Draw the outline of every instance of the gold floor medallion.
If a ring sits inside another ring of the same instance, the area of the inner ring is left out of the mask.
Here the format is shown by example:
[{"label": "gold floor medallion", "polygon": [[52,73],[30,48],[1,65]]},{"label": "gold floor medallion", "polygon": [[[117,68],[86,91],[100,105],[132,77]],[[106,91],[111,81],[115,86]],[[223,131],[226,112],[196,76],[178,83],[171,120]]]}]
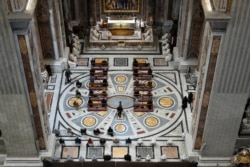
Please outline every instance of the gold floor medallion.
[{"label": "gold floor medallion", "polygon": [[76,105],[81,106],[83,104],[83,100],[80,98],[73,97],[71,98],[70,98],[68,102],[69,106],[74,107],[76,107]]},{"label": "gold floor medallion", "polygon": [[119,75],[116,77],[116,81],[119,83],[124,83],[126,81],[126,77],[123,75]]},{"label": "gold floor medallion", "polygon": [[146,118],[145,122],[147,126],[154,127],[158,125],[158,119],[154,117],[151,116],[151,117]]},{"label": "gold floor medallion", "polygon": [[96,124],[96,119],[93,117],[89,116],[89,117],[84,118],[82,122],[83,124],[84,125],[90,127]]},{"label": "gold floor medallion", "polygon": [[115,130],[118,132],[124,132],[126,128],[125,125],[121,124],[117,124],[115,127]]},{"label": "gold floor medallion", "polygon": [[169,107],[173,106],[174,102],[172,98],[168,97],[164,97],[159,100],[159,104],[163,107],[169,108]]}]

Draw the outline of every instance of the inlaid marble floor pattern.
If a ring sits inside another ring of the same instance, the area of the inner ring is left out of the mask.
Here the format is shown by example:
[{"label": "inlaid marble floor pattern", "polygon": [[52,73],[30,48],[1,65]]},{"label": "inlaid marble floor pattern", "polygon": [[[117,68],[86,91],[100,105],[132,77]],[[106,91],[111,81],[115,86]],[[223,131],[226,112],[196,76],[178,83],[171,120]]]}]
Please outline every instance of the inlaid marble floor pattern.
[{"label": "inlaid marble floor pattern", "polygon": [[[181,104],[183,93],[180,74],[176,71],[153,71],[153,87],[152,91],[153,97],[153,112],[133,112],[134,97],[133,96],[133,74],[131,70],[117,71],[112,69],[108,73],[108,103],[107,111],[91,112],[87,111],[87,104],[89,96],[89,92],[88,88],[89,82],[89,70],[73,70],[71,76],[72,82],[65,85],[65,78],[63,74],[61,75],[57,101],[54,100],[53,103],[55,110],[50,112],[51,127],[52,131],[59,130],[61,136],[65,141],[64,145],[59,144],[59,136],[56,141],[54,156],[66,160],[69,156],[76,160],[83,159],[90,161],[94,157],[101,161],[103,160],[103,155],[108,154],[112,156],[112,160],[119,161],[124,161],[124,155],[128,153],[132,156],[132,161],[137,161],[136,157],[140,156],[143,160],[149,155],[152,161],[160,161],[163,154],[166,156],[168,161],[176,161],[180,160],[181,156],[185,154],[185,139],[184,135],[188,130],[187,119],[188,110],[184,112],[181,108]],[[75,92],[77,89],[81,92],[81,97],[78,101],[79,107],[74,107],[73,102],[75,100]],[[121,100],[124,110],[122,117],[118,118],[116,109],[119,104]],[[109,136],[106,130],[111,126],[114,130],[114,136]],[[87,135],[81,135],[80,128],[87,128]],[[93,130],[97,128],[101,130],[99,135],[94,135]],[[75,84],[78,79],[83,85],[78,89]],[[75,137],[81,138],[81,144],[75,144]],[[91,138],[93,141],[93,145],[87,146],[87,141]],[[126,144],[125,140],[129,137],[133,142],[130,144]],[[100,144],[101,138],[107,139],[105,145]],[[114,139],[118,139],[119,142],[114,142]],[[139,139],[142,144],[138,143]]]}]

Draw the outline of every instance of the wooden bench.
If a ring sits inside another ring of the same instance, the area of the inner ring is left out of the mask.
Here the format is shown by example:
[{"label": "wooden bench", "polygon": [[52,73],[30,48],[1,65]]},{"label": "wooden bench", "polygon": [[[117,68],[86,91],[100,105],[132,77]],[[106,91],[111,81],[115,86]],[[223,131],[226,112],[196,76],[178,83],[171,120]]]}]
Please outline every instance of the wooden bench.
[{"label": "wooden bench", "polygon": [[135,110],[134,108],[134,112],[153,112],[153,107],[152,109],[144,108],[136,108]]},{"label": "wooden bench", "polygon": [[134,91],[152,91],[152,88],[148,86],[146,87],[136,87],[135,86]]},{"label": "wooden bench", "polygon": [[150,65],[149,67],[140,66],[142,67],[138,66],[138,67],[135,66],[131,69],[136,70],[147,70],[151,69]]},{"label": "wooden bench", "polygon": [[136,80],[152,80],[152,75],[145,75],[141,76],[134,76],[133,79]]},{"label": "wooden bench", "polygon": [[89,86],[89,90],[94,90],[92,91],[99,90],[99,91],[102,90],[107,90],[107,87],[99,86]]},{"label": "wooden bench", "polygon": [[88,107],[88,111],[107,111],[107,107]]}]

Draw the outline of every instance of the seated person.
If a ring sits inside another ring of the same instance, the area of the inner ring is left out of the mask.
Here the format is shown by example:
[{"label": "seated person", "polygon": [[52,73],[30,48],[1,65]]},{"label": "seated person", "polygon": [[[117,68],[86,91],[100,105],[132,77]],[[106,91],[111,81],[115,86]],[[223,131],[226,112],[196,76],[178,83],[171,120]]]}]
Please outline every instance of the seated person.
[{"label": "seated person", "polygon": [[75,143],[77,144],[81,144],[81,139],[77,137],[75,139]]},{"label": "seated person", "polygon": [[148,74],[151,75],[152,75],[152,71],[151,67],[148,71]]},{"label": "seated person", "polygon": [[134,96],[139,96],[140,95],[139,91],[134,91]]},{"label": "seated person", "polygon": [[126,160],[127,161],[131,161],[131,155],[127,154],[124,156],[125,161]]},{"label": "seated person", "polygon": [[80,131],[82,135],[86,135],[87,133],[86,128],[81,128]]},{"label": "seated person", "polygon": [[153,84],[152,86],[152,81],[149,81],[147,84],[148,87],[152,88]]},{"label": "seated person", "polygon": [[93,133],[94,131],[94,135],[99,135],[100,134],[100,130],[97,128],[98,129],[94,129]]},{"label": "seated person", "polygon": [[90,75],[93,76],[95,75],[95,70],[93,69],[90,70]]},{"label": "seated person", "polygon": [[127,138],[126,140],[126,144],[131,144],[132,142],[130,138]]},{"label": "seated person", "polygon": [[102,91],[102,96],[107,96],[107,92],[106,91]]},{"label": "seated person", "polygon": [[139,86],[139,81],[136,79],[134,83],[134,86]]},{"label": "seated person", "polygon": [[93,100],[92,102],[91,97],[88,101],[88,105],[89,107],[93,107]]},{"label": "seated person", "polygon": [[82,84],[81,81],[80,83],[78,79],[76,82],[76,87],[79,88],[83,85]]},{"label": "seated person", "polygon": [[114,138],[113,141],[113,143],[118,144],[120,140],[118,138]]},{"label": "seated person", "polygon": [[107,101],[104,97],[101,102],[102,102],[102,107],[105,107],[107,105]]},{"label": "seated person", "polygon": [[101,138],[100,140],[100,144],[103,145],[106,143],[106,139],[105,138]]},{"label": "seated person", "polygon": [[104,79],[102,85],[103,87],[107,87],[108,85],[107,79]]},{"label": "seated person", "polygon": [[92,58],[91,61],[91,66],[94,66],[95,64],[95,59]]},{"label": "seated person", "polygon": [[90,78],[90,83],[94,83],[95,79],[95,77],[91,75]]},{"label": "seated person", "polygon": [[138,77],[139,75],[138,74],[138,70],[134,70],[133,74],[134,72],[134,76]]},{"label": "seated person", "polygon": [[93,90],[89,90],[89,96],[93,96],[94,94]]},{"label": "seated person", "polygon": [[90,137],[87,142],[87,144],[92,145],[93,143],[93,141]]},{"label": "seated person", "polygon": [[79,105],[77,101],[74,101],[73,104],[74,107],[79,107]]},{"label": "seated person", "polygon": [[65,144],[65,143],[64,139],[60,138],[59,141],[60,144]]},{"label": "seated person", "polygon": [[101,64],[103,65],[101,66],[107,66],[108,64],[106,60],[103,60]]},{"label": "seated person", "polygon": [[135,58],[134,60],[133,62],[133,66],[136,66],[134,67],[138,66],[138,62]]},{"label": "seated person", "polygon": [[110,126],[107,131],[108,133],[108,135],[113,136],[113,130]]},{"label": "seated person", "polygon": [[107,75],[107,69],[104,69],[103,71],[103,75]]},{"label": "seated person", "polygon": [[110,157],[112,156],[107,154],[103,156],[104,161],[110,161],[112,157]]},{"label": "seated person", "polygon": [[81,97],[81,93],[77,90],[76,91],[76,97],[79,98]]}]

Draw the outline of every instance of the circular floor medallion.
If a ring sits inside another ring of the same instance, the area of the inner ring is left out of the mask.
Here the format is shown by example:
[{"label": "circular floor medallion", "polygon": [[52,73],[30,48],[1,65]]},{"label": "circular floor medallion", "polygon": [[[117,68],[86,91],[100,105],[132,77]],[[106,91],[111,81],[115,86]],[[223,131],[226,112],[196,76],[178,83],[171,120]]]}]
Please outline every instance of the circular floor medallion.
[{"label": "circular floor medallion", "polygon": [[119,133],[121,133],[125,131],[126,130],[126,126],[123,124],[118,124],[115,126],[115,130]]},{"label": "circular floor medallion", "polygon": [[85,126],[90,127],[94,126],[96,123],[96,118],[95,118],[91,116],[87,116],[89,117],[85,117],[82,121],[82,124]]},{"label": "circular floor medallion", "polygon": [[147,117],[145,120],[145,124],[150,127],[154,127],[158,125],[159,123],[158,119],[156,117],[150,116],[151,117]]},{"label": "circular floor medallion", "polygon": [[83,103],[84,102],[83,99],[74,97],[73,97],[69,99],[68,102],[69,106],[72,107],[76,107],[76,105],[81,106]]},{"label": "circular floor medallion", "polygon": [[128,108],[133,107],[134,103],[134,99],[132,97],[128,96],[123,96],[125,95],[119,96],[120,95],[116,96],[113,96],[108,99],[107,103],[109,107],[114,108],[116,109],[119,105],[120,100],[122,102],[122,106],[124,109]]},{"label": "circular floor medallion", "polygon": [[159,99],[159,104],[163,107],[168,108],[173,106],[174,102],[174,100],[172,98],[168,97],[163,97]]},{"label": "circular floor medallion", "polygon": [[118,75],[115,77],[115,81],[118,83],[123,83],[127,81],[127,79],[125,75]]}]

